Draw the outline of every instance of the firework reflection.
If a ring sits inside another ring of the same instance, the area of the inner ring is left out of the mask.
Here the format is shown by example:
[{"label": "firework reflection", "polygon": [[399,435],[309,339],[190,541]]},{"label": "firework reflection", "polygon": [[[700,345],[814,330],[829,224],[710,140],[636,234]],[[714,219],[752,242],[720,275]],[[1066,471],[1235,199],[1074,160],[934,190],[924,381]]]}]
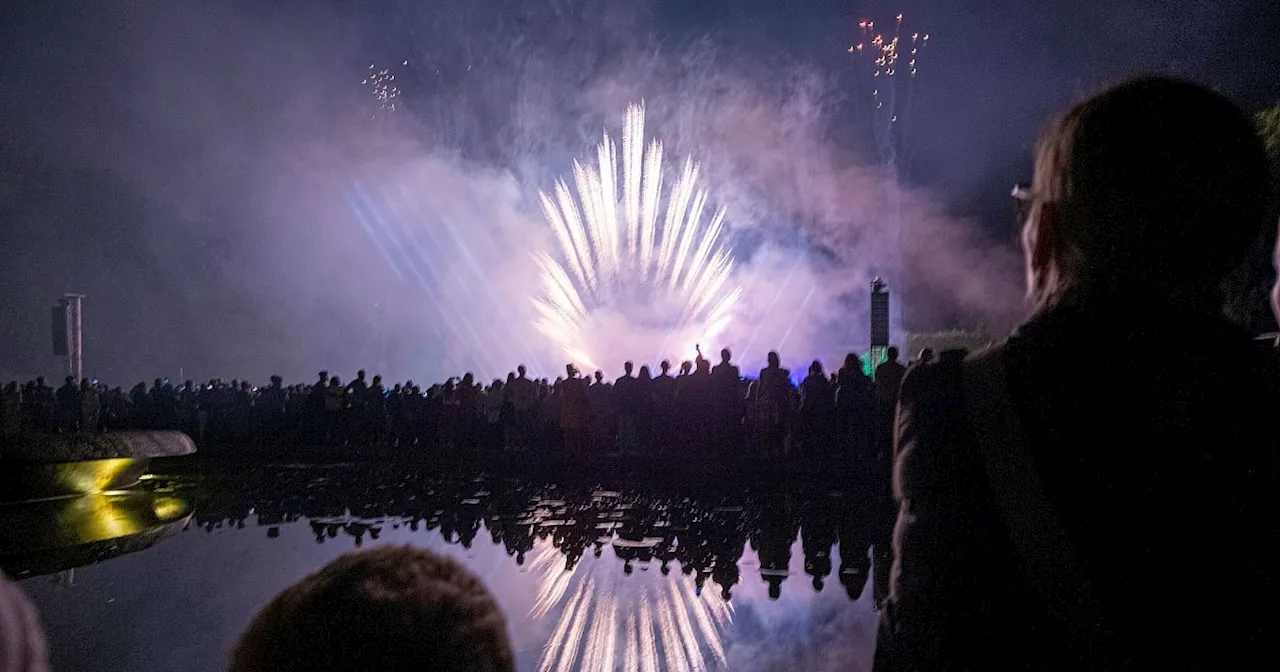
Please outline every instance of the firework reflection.
[{"label": "firework reflection", "polygon": [[723,638],[733,621],[733,606],[715,590],[699,591],[693,578],[675,573],[639,587],[618,585],[623,581],[635,581],[608,570],[617,566],[610,562],[587,561],[567,569],[564,556],[551,545],[544,545],[531,562],[530,569],[539,581],[539,591],[528,617],[537,619],[559,609],[555,626],[541,654],[537,669],[541,671],[594,670],[614,669],[614,662],[620,660],[623,670],[670,671],[718,669],[727,664]]}]

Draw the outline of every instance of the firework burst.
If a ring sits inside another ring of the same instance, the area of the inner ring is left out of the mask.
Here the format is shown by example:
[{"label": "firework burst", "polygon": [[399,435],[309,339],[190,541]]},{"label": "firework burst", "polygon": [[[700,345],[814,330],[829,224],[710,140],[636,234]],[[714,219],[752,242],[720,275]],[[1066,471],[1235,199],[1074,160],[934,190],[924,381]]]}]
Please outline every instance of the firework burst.
[{"label": "firework burst", "polygon": [[916,31],[904,32],[903,13],[897,13],[889,32],[879,33],[875,21],[861,20],[858,24],[861,40],[847,51],[859,59],[868,75],[873,123],[878,149],[885,166],[895,173],[906,166],[899,166],[899,145],[905,144],[906,122],[912,103],[913,83],[918,71],[918,58],[929,43],[929,34]]},{"label": "firework burst", "polygon": [[719,207],[707,218],[708,193],[699,186],[699,165],[687,159],[673,185],[664,191],[664,156],[662,144],[655,139],[645,146],[645,105],[635,104],[628,107],[619,158],[615,141],[606,133],[598,146],[595,166],[575,160],[572,186],[564,179],[557,181],[552,194],[539,192],[540,204],[554,236],[557,254],[541,253],[536,256],[542,280],[542,294],[533,301],[538,313],[534,326],[554,341],[574,362],[593,367],[601,349],[591,343],[593,320],[607,314],[623,319],[632,335],[638,331],[664,335],[659,355],[673,336],[690,344],[714,338],[727,326],[741,289],[729,287],[735,261],[730,248],[723,242],[725,207]]},{"label": "firework burst", "polygon": [[[376,69],[375,64],[369,64],[367,75],[363,78],[361,84],[368,87],[371,91],[375,110],[380,113],[391,112],[396,110],[401,91],[395,82],[396,78],[395,73],[389,68]],[[401,64],[407,66],[407,60]]]}]

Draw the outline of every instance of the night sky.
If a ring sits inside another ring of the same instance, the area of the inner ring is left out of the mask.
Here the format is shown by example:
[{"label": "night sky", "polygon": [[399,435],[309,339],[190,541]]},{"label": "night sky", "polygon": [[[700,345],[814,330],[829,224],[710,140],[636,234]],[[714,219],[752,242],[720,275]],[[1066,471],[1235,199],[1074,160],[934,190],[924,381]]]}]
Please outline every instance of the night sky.
[{"label": "night sky", "polygon": [[[357,82],[368,62],[407,62],[405,105],[425,129],[421,142],[471,165],[501,166],[516,173],[529,155],[560,170],[591,141],[599,122],[581,100],[509,100],[511,79],[540,71],[557,92],[595,89],[647,58],[715,52],[711,67],[758,74],[759,90],[799,70],[824,83],[829,141],[869,158],[866,99],[846,49],[858,40],[857,20],[871,17],[884,26],[900,10],[910,25],[932,34],[920,67],[900,163],[902,178],[991,244],[1012,244],[1008,186],[1028,178],[1034,137],[1052,114],[1099,87],[1133,74],[1155,70],[1205,82],[1254,111],[1280,102],[1280,7],[1273,1],[918,1],[901,3],[733,1],[627,3],[563,0],[416,4],[365,2],[83,3],[5,3],[0,20],[0,379],[59,373],[49,345],[48,308],[64,290],[88,293],[86,361],[90,374],[124,384],[151,377],[302,377],[323,366],[352,370],[376,351],[388,363],[386,331],[400,334],[394,348],[432,350],[445,335],[414,320],[393,318],[417,300],[409,290],[396,289],[359,233],[324,226],[324,184],[366,140],[368,100]],[[519,123],[539,125],[557,106],[576,121],[539,143],[517,143]],[[966,318],[932,311],[933,316],[908,313],[908,328],[938,328]]]}]

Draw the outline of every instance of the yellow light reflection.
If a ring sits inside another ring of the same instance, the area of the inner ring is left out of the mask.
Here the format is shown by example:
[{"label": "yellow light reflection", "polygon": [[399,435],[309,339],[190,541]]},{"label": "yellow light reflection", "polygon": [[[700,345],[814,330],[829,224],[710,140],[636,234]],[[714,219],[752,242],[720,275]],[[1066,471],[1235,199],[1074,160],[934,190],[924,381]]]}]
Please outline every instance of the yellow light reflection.
[{"label": "yellow light reflection", "polygon": [[28,576],[50,573],[99,561],[144,548],[181,529],[192,513],[192,507],[183,499],[171,496],[158,496],[146,491],[109,491],[78,496],[27,501],[0,506],[0,556],[6,557],[9,569],[17,575]]},{"label": "yellow light reflection", "polygon": [[160,521],[165,522],[177,519],[190,511],[190,506],[183,500],[173,497],[157,497],[153,503],[152,508],[156,516]]},{"label": "yellow light reflection", "polygon": [[157,497],[151,493],[135,491],[110,491],[102,493],[0,506],[0,552],[6,555],[17,555],[37,551],[66,548],[133,535],[181,520],[191,513],[191,507],[186,501],[175,497]]}]

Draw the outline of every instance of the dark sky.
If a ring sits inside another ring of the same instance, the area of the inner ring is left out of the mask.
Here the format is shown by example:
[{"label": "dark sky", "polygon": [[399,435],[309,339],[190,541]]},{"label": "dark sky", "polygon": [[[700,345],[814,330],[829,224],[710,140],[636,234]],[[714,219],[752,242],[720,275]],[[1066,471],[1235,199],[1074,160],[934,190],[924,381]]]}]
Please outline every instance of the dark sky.
[{"label": "dark sky", "polygon": [[[4,4],[0,20],[0,378],[58,373],[58,361],[49,352],[48,308],[64,290],[89,294],[86,360],[92,373],[123,382],[159,374],[263,378],[273,370],[296,376],[322,365],[350,368],[386,340],[370,332],[414,329],[410,323],[384,318],[401,304],[390,294],[358,316],[347,313],[362,280],[386,271],[369,270],[359,237],[305,228],[306,207],[283,211],[288,189],[302,189],[300,164],[349,141],[343,132],[364,101],[352,83],[365,60],[410,57],[420,74],[441,65],[441,79],[421,90],[438,128],[446,117],[462,137],[501,136],[507,121],[503,79],[473,73],[500,72],[531,54],[562,65],[563,86],[654,50],[678,54],[705,43],[740,70],[806,67],[831,81],[839,97],[834,126],[855,144],[865,134],[865,99],[844,50],[857,40],[857,19],[871,17],[885,24],[898,10],[933,38],[920,66],[906,147],[906,180],[940,198],[951,215],[973,218],[992,240],[1010,236],[1008,185],[1029,175],[1029,149],[1048,116],[1090,91],[1130,74],[1153,70],[1194,78],[1223,91],[1251,110],[1280,101],[1280,8],[1273,0],[1069,2],[916,0],[904,3],[810,2],[748,0],[623,2],[519,2],[433,3],[435,14],[415,4],[367,2],[82,3],[58,1]],[[431,328],[396,347],[431,348]],[[321,214],[325,199],[305,199]]]}]

